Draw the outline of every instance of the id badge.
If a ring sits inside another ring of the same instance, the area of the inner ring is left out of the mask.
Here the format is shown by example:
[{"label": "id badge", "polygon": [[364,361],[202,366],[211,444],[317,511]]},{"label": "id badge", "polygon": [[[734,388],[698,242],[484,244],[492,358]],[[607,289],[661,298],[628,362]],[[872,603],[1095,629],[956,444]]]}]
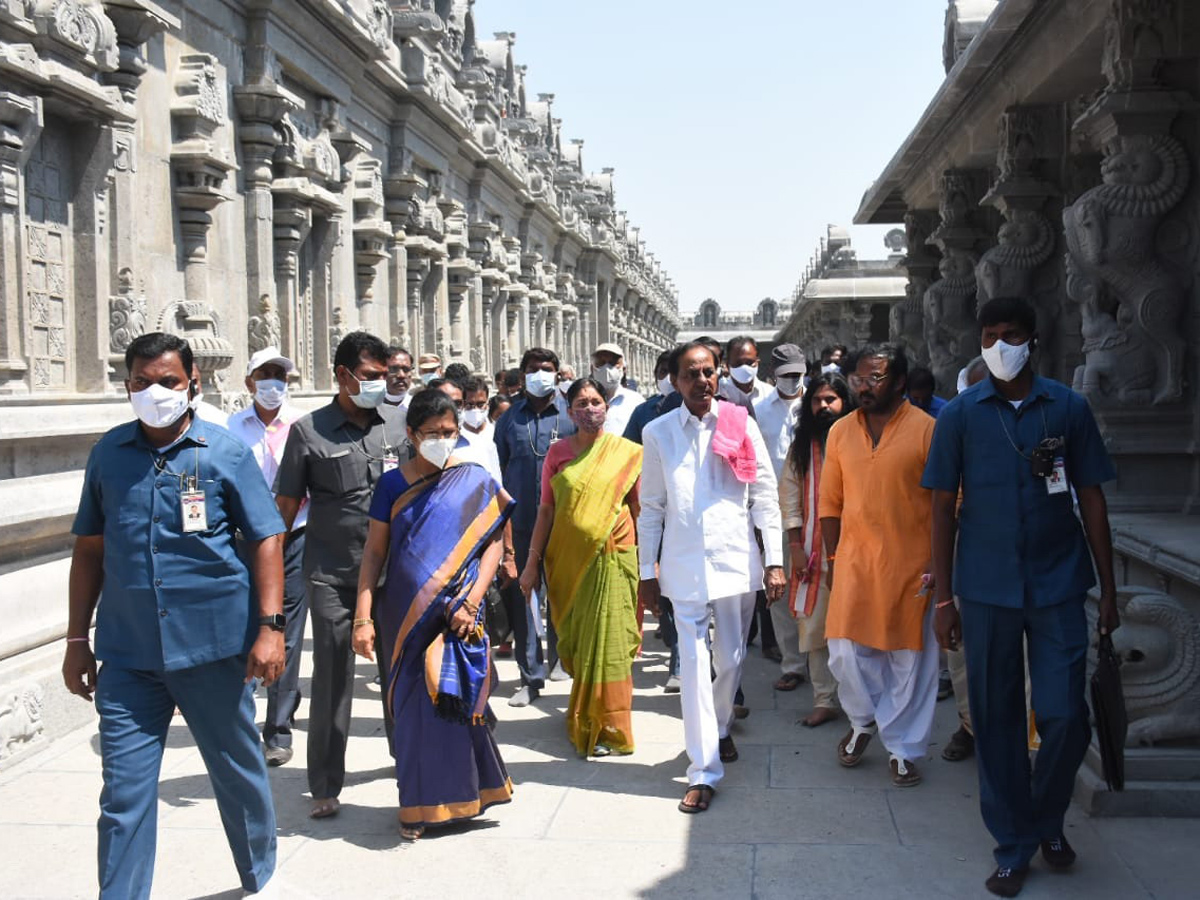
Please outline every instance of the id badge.
[{"label": "id badge", "polygon": [[397,456],[393,455],[386,455],[383,460],[383,473],[385,474],[398,468],[399,466],[399,460]]},{"label": "id badge", "polygon": [[207,531],[205,495],[201,490],[181,492],[181,504],[183,528],[183,533],[193,533]]},{"label": "id badge", "polygon": [[1053,469],[1052,474],[1045,479],[1047,492],[1051,495],[1066,493],[1068,490],[1068,485],[1065,470],[1065,461],[1063,457],[1059,456],[1054,458]]}]

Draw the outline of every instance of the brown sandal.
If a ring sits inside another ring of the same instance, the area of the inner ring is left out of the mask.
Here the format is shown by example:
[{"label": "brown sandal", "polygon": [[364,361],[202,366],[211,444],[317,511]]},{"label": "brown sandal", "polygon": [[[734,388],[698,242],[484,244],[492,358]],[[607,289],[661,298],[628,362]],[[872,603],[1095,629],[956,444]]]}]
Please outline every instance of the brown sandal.
[{"label": "brown sandal", "polygon": [[774,690],[779,691],[794,691],[804,680],[800,674],[788,672],[782,675],[773,685]]},{"label": "brown sandal", "polygon": [[[688,787],[683,798],[678,805],[678,809],[685,814],[698,814],[707,810],[712,798],[715,794],[715,789],[708,784],[695,784]],[[695,804],[687,804],[687,797],[694,792],[699,793],[699,798]]]}]

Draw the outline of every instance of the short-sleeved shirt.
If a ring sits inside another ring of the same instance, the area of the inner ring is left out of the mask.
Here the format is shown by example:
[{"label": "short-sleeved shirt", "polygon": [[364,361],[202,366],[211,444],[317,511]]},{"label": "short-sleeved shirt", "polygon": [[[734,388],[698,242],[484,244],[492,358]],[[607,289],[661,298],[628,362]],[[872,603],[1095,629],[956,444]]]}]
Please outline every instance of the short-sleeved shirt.
[{"label": "short-sleeved shirt", "polygon": [[374,490],[382,475],[386,458],[406,459],[407,447],[400,412],[386,404],[370,411],[366,430],[361,429],[347,417],[335,398],[330,403],[295,422],[291,427],[275,483],[276,494],[295,499],[310,498],[303,568],[306,578],[319,583],[338,586],[356,586],[368,527],[367,515]]},{"label": "short-sleeved shirt", "polygon": [[[285,532],[284,524],[250,449],[220,427],[194,417],[183,437],[161,450],[151,447],[138,421],[110,429],[94,446],[88,458],[80,504],[71,530],[76,536],[104,536],[103,585],[96,616],[95,654],[98,659],[125,668],[171,672],[246,653],[258,629],[258,615],[252,604],[249,571],[236,552],[235,532],[253,541]],[[191,488],[185,481],[193,476],[204,495],[206,529],[196,532],[183,531],[182,492]]]},{"label": "short-sleeved shirt", "polygon": [[542,465],[552,443],[575,433],[576,429],[564,410],[551,401],[541,413],[535,413],[524,396],[516,400],[497,422],[495,428],[495,439],[503,477],[503,487],[516,502],[512,518],[514,532],[532,534],[540,497]]},{"label": "short-sleeved shirt", "polygon": [[1058,382],[1035,376],[1030,394],[1017,409],[997,393],[990,377],[952,399],[940,413],[922,484],[932,490],[962,491],[953,589],[958,596],[970,601],[1020,609],[1027,600],[1039,608],[1082,598],[1095,583],[1091,555],[1069,491],[1049,494],[1045,478],[1032,475],[1030,453],[1046,437],[1063,438],[1062,456],[1068,483],[1076,488],[1096,486],[1115,478],[1116,473],[1086,399]]},{"label": "short-sleeved shirt", "polygon": [[940,396],[932,395],[930,401],[928,408],[922,407],[909,397],[909,402],[913,405],[932,416],[936,421],[942,409],[947,405],[948,401]]}]

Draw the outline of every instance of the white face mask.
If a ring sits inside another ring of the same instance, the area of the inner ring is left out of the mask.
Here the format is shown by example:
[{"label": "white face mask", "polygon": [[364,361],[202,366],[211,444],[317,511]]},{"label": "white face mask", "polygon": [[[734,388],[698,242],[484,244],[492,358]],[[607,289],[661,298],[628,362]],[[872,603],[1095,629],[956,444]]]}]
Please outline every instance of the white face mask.
[{"label": "white face mask", "polygon": [[255,401],[266,410],[277,410],[283,403],[286,396],[287,386],[285,382],[275,379],[263,379],[256,382]]},{"label": "white face mask", "polygon": [[1009,382],[1014,380],[1024,368],[1028,360],[1030,352],[1030,341],[1015,345],[1010,344],[1002,340],[996,340],[992,346],[981,351],[981,355],[992,375],[1002,382]]},{"label": "white face mask", "polygon": [[777,388],[780,393],[788,397],[793,397],[799,393],[801,386],[801,376],[797,375],[789,376],[777,376]]},{"label": "white face mask", "polygon": [[613,365],[608,364],[598,367],[593,367],[593,377],[600,382],[609,396],[612,396],[620,386],[623,374],[623,370]]},{"label": "white face mask", "polygon": [[758,368],[758,364],[750,365],[746,365],[738,366],[731,369],[731,376],[734,381],[739,384],[749,384],[754,382],[757,376]]},{"label": "white face mask", "polygon": [[658,380],[657,384],[659,393],[663,396],[668,396],[675,391],[675,389],[670,380],[670,376],[668,375]]},{"label": "white face mask", "polygon": [[350,395],[351,401],[360,408],[367,409],[374,409],[381,404],[386,394],[386,381],[382,379],[371,381],[361,380],[352,375],[359,384],[359,393]]},{"label": "white face mask", "polygon": [[417,449],[420,456],[439,469],[443,469],[451,456],[458,442],[458,438],[426,438],[421,441]]},{"label": "white face mask", "polygon": [[463,410],[462,415],[462,420],[465,425],[476,430],[482,428],[487,421],[488,415],[487,409],[472,408]]},{"label": "white face mask", "polygon": [[821,366],[821,372],[824,374],[833,372],[836,373],[841,373],[841,369],[839,365],[835,363],[829,363]]},{"label": "white face mask", "polygon": [[540,398],[550,395],[555,389],[557,373],[541,370],[525,374],[525,389],[531,396]]},{"label": "white face mask", "polygon": [[556,388],[559,392],[559,393],[565,397],[570,387],[572,382],[568,380],[565,380],[557,383]]},{"label": "white face mask", "polygon": [[428,385],[433,381],[440,377],[438,372],[435,370],[433,371],[420,373],[420,380],[424,385]]},{"label": "white face mask", "polygon": [[144,390],[130,394],[130,403],[137,418],[146,425],[153,428],[165,428],[177,422],[190,406],[187,388],[175,390],[156,384],[152,384]]}]

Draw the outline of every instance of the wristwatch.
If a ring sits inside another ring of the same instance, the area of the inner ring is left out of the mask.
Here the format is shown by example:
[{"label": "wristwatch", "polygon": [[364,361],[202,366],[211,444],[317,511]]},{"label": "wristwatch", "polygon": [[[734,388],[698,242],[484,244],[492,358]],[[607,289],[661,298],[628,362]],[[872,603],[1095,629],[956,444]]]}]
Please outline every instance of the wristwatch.
[{"label": "wristwatch", "polygon": [[286,617],[282,614],[278,614],[267,615],[260,618],[259,625],[266,626],[277,632],[284,632],[286,624]]}]

